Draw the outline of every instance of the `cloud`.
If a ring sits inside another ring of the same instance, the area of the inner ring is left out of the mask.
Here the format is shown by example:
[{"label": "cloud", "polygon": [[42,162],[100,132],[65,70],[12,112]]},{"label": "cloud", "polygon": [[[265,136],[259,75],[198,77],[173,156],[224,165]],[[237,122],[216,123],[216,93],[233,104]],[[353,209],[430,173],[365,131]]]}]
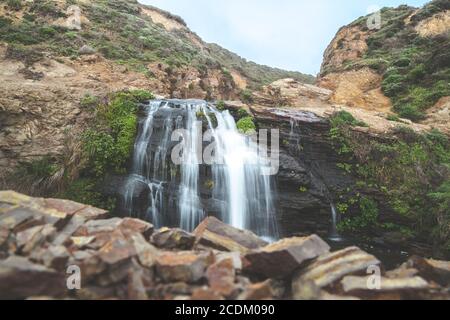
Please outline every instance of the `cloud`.
[{"label": "cloud", "polygon": [[[349,23],[360,16],[365,15],[370,7],[396,6],[406,1],[398,0],[348,0],[344,1],[322,0],[177,0],[140,0],[140,2],[150,4],[182,16],[187,22],[190,28],[201,36],[205,41],[217,43],[230,50],[250,60],[260,63],[282,68],[315,74],[319,71],[324,50],[340,27]],[[409,0],[410,5],[421,5],[427,0]]]}]

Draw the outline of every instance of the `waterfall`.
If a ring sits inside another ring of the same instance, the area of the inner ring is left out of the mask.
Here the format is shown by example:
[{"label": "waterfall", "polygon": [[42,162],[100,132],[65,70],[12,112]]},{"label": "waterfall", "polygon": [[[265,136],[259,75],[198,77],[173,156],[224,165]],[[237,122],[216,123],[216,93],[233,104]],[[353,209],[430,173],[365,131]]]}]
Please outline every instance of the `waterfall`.
[{"label": "waterfall", "polygon": [[[235,120],[229,111],[219,111],[213,105],[197,100],[154,100],[143,106],[144,115],[140,119],[138,133],[135,144],[132,168],[123,190],[124,208],[129,215],[147,219],[157,227],[168,226],[175,226],[191,231],[208,215],[214,215],[234,227],[251,230],[262,237],[273,239],[278,237],[275,208],[273,198],[274,190],[272,177],[262,174],[268,165],[267,159],[260,154],[256,141],[239,133]],[[181,154],[182,161],[178,164],[171,160],[172,149],[180,143],[184,144]],[[211,162],[207,163],[203,157],[203,149],[214,146]],[[177,135],[179,129],[184,129],[184,135]],[[211,209],[210,203],[216,204],[217,210]],[[210,134],[202,137],[202,131],[206,131]],[[173,135],[181,139],[173,142]]]}]

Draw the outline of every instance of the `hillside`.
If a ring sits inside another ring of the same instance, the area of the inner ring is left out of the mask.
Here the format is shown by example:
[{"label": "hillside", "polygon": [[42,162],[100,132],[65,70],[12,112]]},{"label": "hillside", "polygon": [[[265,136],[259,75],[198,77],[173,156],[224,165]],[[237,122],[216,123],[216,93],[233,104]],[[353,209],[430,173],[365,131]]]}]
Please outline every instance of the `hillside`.
[{"label": "hillside", "polygon": [[[249,62],[217,45],[207,44],[191,31],[181,18],[153,7],[139,4],[136,0],[70,1],[51,1],[43,0],[31,2],[13,0],[3,1],[2,15],[0,24],[1,32],[0,40],[14,46],[25,46],[37,53],[44,52],[50,53],[55,57],[61,56],[76,59],[80,57],[80,48],[85,47],[84,52],[95,51],[107,59],[145,74],[148,78],[159,77],[158,72],[163,71],[171,84],[169,88],[171,95],[181,87],[189,88],[194,94],[175,92],[180,97],[188,95],[200,98],[237,93],[247,87],[256,88],[284,77],[292,77],[305,82],[314,82],[313,77],[296,72],[288,72]],[[76,11],[71,12],[67,11],[70,5],[76,5],[80,8],[81,26],[80,30],[67,26],[68,19],[76,16]],[[205,97],[199,96],[199,91],[203,91]]]},{"label": "hillside", "polygon": [[367,23],[368,16],[363,17],[340,29],[336,36],[325,52],[318,85],[334,90],[333,102],[357,107],[386,112],[393,111],[401,117],[415,121],[429,123],[445,129],[449,121],[450,71],[450,43],[449,39],[450,21],[450,2],[445,0],[435,0],[419,9],[403,5],[397,8],[382,8],[381,13],[381,28],[369,30]]}]

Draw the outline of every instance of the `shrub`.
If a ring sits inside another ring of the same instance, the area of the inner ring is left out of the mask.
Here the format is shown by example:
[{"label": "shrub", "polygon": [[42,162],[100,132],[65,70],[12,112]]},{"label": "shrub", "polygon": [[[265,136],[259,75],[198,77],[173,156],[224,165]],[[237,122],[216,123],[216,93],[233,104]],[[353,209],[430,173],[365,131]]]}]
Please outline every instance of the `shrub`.
[{"label": "shrub", "polygon": [[245,103],[249,103],[249,104],[253,102],[253,95],[251,91],[247,89],[242,91],[241,92],[240,96],[241,100]]},{"label": "shrub", "polygon": [[256,132],[256,126],[252,117],[247,117],[240,119],[237,123],[237,127],[240,133],[241,132],[243,134],[252,134]]},{"label": "shrub", "polygon": [[83,135],[84,149],[89,158],[90,168],[96,176],[102,176],[108,172],[117,173],[124,173],[125,169],[125,165],[129,159],[133,149],[137,128],[137,113],[138,103],[154,98],[152,94],[143,90],[134,90],[136,91],[122,92],[111,95],[109,103],[98,107],[97,122],[97,128],[88,130]]},{"label": "shrub", "polygon": [[7,4],[8,8],[12,9],[17,11],[22,9],[22,1],[20,0],[7,0]]},{"label": "shrub", "polygon": [[356,120],[352,114],[346,111],[339,111],[332,116],[331,119],[332,126],[335,127],[347,125],[354,126],[368,126],[364,122]]}]

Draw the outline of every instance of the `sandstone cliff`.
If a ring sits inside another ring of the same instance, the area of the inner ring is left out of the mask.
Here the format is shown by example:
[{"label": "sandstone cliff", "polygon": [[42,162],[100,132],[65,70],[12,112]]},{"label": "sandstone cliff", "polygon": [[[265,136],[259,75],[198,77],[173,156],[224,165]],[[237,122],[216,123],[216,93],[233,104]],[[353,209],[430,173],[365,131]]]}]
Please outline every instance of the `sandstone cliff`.
[{"label": "sandstone cliff", "polygon": [[[368,23],[370,16],[363,17],[339,30],[337,34],[326,50],[319,78],[318,85],[334,91],[330,101],[333,103],[383,112],[396,112],[402,117],[417,121],[422,121],[448,132],[449,115],[444,103],[438,100],[450,96],[449,65],[450,59],[448,55],[450,21],[450,6],[448,1],[435,0],[419,9],[406,6],[401,6],[395,9],[389,8],[382,9],[379,15],[381,26],[372,28]],[[440,116],[442,121],[434,121],[437,112]]]}]

